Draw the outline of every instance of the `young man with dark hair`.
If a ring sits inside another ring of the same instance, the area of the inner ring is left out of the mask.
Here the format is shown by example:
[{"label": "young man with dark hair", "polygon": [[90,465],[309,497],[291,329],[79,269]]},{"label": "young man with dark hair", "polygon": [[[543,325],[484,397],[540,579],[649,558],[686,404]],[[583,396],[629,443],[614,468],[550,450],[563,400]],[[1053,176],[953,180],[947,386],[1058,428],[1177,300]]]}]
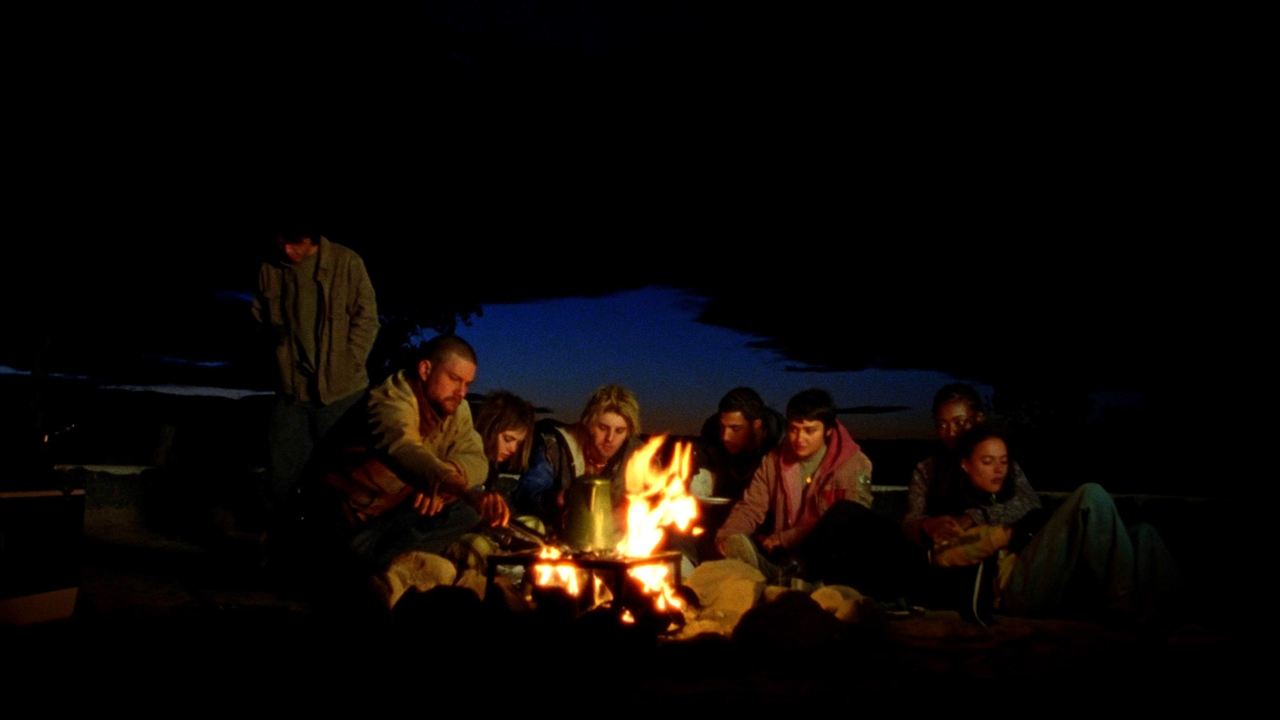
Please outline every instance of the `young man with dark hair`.
[{"label": "young man with dark hair", "polygon": [[811,388],[792,397],[787,406],[787,441],[766,455],[742,497],[716,535],[717,548],[727,557],[738,559],[759,568],[771,583],[781,582],[787,564],[814,550],[806,540],[830,507],[841,501],[850,501],[868,509],[871,505],[871,463],[844,426],[837,422],[834,401],[826,391]]},{"label": "young man with dark hair", "polygon": [[766,453],[774,449],[781,439],[785,422],[781,414],[765,405],[758,393],[750,387],[738,387],[726,393],[719,403],[718,413],[707,419],[702,430],[702,450],[704,454],[700,459],[700,465],[710,471],[714,477],[714,495],[735,500],[740,498]]}]

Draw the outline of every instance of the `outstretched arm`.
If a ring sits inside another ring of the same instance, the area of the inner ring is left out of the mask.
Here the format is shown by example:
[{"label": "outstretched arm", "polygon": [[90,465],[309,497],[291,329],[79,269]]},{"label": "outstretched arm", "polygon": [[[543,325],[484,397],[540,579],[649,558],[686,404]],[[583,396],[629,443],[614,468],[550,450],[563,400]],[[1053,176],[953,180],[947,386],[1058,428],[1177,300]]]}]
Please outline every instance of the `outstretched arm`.
[{"label": "outstretched arm", "polygon": [[487,471],[487,465],[479,438],[472,427],[469,409],[464,402],[455,415],[456,422],[464,431],[439,453],[421,433],[418,409],[414,403],[392,395],[370,403],[374,435],[377,447],[386,452],[402,480],[425,493],[447,493],[456,496],[462,496],[473,486],[482,484]]},{"label": "outstretched arm", "polygon": [[[770,505],[770,492],[766,476],[764,462],[756,471],[742,497],[733,507],[723,526],[718,531],[716,537],[717,548],[723,552],[723,541],[730,536],[737,534],[751,534],[764,521]],[[771,458],[767,456],[765,462],[770,462]]]}]

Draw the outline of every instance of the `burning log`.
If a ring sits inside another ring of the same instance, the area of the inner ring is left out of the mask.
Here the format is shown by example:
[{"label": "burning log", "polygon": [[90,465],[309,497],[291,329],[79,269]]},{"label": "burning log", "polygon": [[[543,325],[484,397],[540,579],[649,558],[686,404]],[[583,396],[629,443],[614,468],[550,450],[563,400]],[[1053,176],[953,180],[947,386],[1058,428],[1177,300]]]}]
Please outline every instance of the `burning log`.
[{"label": "burning log", "polygon": [[611,607],[620,623],[662,623],[664,628],[683,626],[686,603],[676,590],[680,581],[680,552],[657,552],[670,528],[689,533],[698,514],[697,500],[687,492],[693,448],[687,443],[676,443],[670,463],[657,467],[655,457],[664,444],[665,436],[655,437],[633,455],[625,470],[628,503],[625,532],[614,550],[574,553],[548,545],[537,553],[491,557],[490,583],[496,566],[513,564],[531,568],[530,599],[535,602],[553,592],[577,598],[582,613],[601,607]]}]

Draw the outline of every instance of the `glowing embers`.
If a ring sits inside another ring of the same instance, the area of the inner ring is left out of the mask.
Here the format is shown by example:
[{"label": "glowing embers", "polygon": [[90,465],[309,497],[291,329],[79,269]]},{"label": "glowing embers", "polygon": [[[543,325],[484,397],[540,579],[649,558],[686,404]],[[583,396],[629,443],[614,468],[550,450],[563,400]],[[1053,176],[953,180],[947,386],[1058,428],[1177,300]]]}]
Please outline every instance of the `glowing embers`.
[{"label": "glowing embers", "polygon": [[576,597],[580,596],[582,585],[586,578],[582,568],[568,558],[561,560],[562,554],[558,548],[548,546],[542,549],[538,555],[540,562],[533,565],[534,575],[534,584],[539,587],[555,587],[562,588],[571,596]]},{"label": "glowing embers", "polygon": [[531,599],[536,603],[539,596],[553,589],[579,599],[579,610],[590,610],[603,606],[612,607],[622,623],[634,623],[637,616],[669,616],[674,624],[683,619],[684,600],[677,593],[681,557],[678,552],[657,552],[670,528],[683,532],[699,533],[701,528],[692,528],[698,513],[697,501],[687,492],[693,448],[687,443],[676,443],[665,466],[655,463],[655,457],[664,446],[665,435],[652,439],[632,456],[625,469],[627,497],[626,527],[622,539],[613,552],[569,554],[556,547],[545,547],[532,562],[533,590]]}]

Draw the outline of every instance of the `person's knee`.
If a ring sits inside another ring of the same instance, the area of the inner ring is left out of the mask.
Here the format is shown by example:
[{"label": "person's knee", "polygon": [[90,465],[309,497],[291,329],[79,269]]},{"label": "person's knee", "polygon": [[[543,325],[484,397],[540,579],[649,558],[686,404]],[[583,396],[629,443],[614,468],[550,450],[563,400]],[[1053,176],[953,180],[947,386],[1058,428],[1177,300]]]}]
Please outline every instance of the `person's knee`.
[{"label": "person's knee", "polygon": [[1073,494],[1078,505],[1083,508],[1114,508],[1114,503],[1108,492],[1099,483],[1085,483],[1077,488]]},{"label": "person's knee", "polygon": [[445,556],[452,561],[460,571],[475,570],[483,573],[487,568],[487,559],[499,550],[498,545],[491,539],[482,533],[465,533],[446,551]]},{"label": "person's knee", "polygon": [[744,534],[735,534],[726,537],[723,543],[724,552],[726,559],[735,559],[755,565],[757,561],[757,554],[754,545],[749,537]]},{"label": "person's knee", "polygon": [[1143,522],[1139,522],[1129,525],[1128,529],[1131,538],[1135,543],[1159,541],[1163,541],[1157,530],[1150,524]]}]

